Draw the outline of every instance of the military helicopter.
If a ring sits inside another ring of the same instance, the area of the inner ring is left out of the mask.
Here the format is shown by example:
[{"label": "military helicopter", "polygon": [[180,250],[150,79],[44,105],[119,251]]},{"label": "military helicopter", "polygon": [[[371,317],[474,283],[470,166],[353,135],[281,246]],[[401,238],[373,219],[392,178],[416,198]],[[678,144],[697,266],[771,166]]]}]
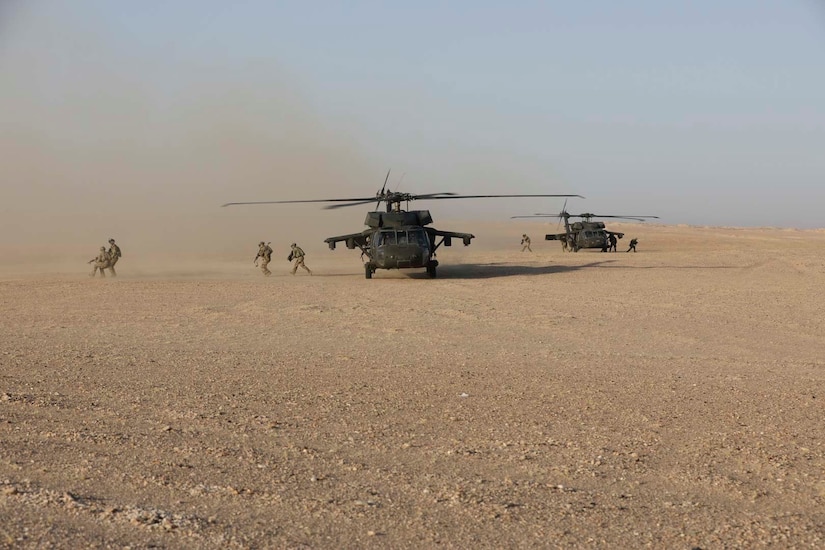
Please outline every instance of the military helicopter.
[{"label": "military helicopter", "polygon": [[[368,212],[364,223],[368,228],[360,232],[331,237],[324,240],[333,251],[338,243],[343,241],[349,250],[358,248],[367,260],[364,264],[365,277],[370,280],[377,269],[392,269],[425,268],[429,278],[436,278],[436,269],[439,263],[436,259],[436,250],[442,245],[450,247],[453,239],[461,239],[465,247],[476,237],[472,234],[439,230],[428,226],[433,220],[429,210],[404,210],[401,206],[404,202],[408,208],[410,201],[422,200],[472,199],[477,198],[546,197],[581,197],[577,195],[559,195],[543,194],[461,195],[453,193],[414,194],[385,190],[389,172],[382,188],[374,197],[367,197],[227,203],[222,206],[258,204],[333,203],[324,209],[331,209],[375,203],[375,211]],[[382,202],[386,205],[384,210],[379,209]]]},{"label": "military helicopter", "polygon": [[[598,221],[593,221],[593,218],[614,218],[644,222],[648,219],[657,218],[659,216],[637,216],[601,215],[590,213],[584,213],[575,215],[566,212],[566,203],[562,210],[559,214],[548,214],[540,213],[524,216],[512,216],[516,218],[559,217],[559,225],[563,219],[565,226],[565,232],[545,235],[546,240],[560,240],[564,250],[576,252],[583,248],[597,248],[605,251],[609,246],[610,235],[615,235],[619,240],[623,237],[624,233],[606,230],[604,222]],[[581,221],[570,223],[569,218],[581,218]]]}]

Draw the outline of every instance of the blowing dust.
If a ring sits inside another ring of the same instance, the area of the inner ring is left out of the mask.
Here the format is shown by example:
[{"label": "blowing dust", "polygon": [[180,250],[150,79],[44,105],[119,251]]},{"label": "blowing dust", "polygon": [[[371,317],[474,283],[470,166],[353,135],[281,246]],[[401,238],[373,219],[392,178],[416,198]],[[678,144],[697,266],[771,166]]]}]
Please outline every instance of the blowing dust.
[{"label": "blowing dust", "polygon": [[221,208],[226,202],[307,199],[372,195],[381,182],[381,174],[365,164],[347,137],[326,130],[287,73],[271,61],[244,69],[218,60],[204,67],[177,67],[175,60],[162,55],[148,59],[111,46],[110,37],[92,21],[63,26],[35,10],[17,8],[4,25],[5,34],[0,49],[0,145],[4,152],[0,172],[0,268],[21,272],[86,271],[85,262],[113,237],[124,251],[122,268],[220,260],[251,260],[260,240],[270,241],[276,250],[298,241],[309,254],[326,247],[324,237],[362,230],[363,212],[355,208],[326,211],[318,204],[237,206]]}]

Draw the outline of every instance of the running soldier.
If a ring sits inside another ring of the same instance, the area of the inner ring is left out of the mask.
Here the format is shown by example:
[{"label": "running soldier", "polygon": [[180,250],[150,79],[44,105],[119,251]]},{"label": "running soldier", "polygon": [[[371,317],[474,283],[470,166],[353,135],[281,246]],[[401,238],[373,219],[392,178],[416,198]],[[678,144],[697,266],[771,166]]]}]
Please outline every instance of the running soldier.
[{"label": "running soldier", "polygon": [[115,265],[121,257],[121,250],[118,245],[115,244],[115,240],[110,238],[109,241],[110,247],[107,253],[110,259],[110,262],[108,267],[112,276],[116,276]]},{"label": "running soldier", "polygon": [[636,250],[636,246],[638,243],[638,239],[634,238],[630,241],[628,250],[625,252],[629,252],[632,250],[635,254]]},{"label": "running soldier", "polygon": [[90,260],[86,263],[93,264],[93,270],[89,277],[94,277],[99,270],[101,277],[105,278],[105,274],[104,269],[110,266],[110,259],[105,247],[100,247],[99,254],[95,257]]},{"label": "running soldier", "polygon": [[529,236],[523,233],[521,242],[522,248],[522,253],[526,250],[532,252],[531,245],[531,241]]},{"label": "running soldier", "polygon": [[294,264],[291,272],[294,276],[299,266],[307,271],[312,276],[312,271],[306,266],[304,262],[305,254],[303,250],[295,243],[291,243],[291,251],[289,256],[289,260],[294,262]]},{"label": "running soldier", "polygon": [[272,250],[268,243],[261,241],[259,244],[259,249],[256,257],[253,263],[257,266],[260,259],[260,267],[264,275],[267,276],[271,275],[271,271],[267,267],[270,262],[271,258]]}]

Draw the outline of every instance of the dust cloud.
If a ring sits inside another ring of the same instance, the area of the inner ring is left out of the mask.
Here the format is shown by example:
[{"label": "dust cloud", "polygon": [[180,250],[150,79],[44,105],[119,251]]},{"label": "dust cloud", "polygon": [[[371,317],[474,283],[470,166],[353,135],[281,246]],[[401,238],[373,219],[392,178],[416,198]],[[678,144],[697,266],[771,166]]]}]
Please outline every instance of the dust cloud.
[{"label": "dust cloud", "polygon": [[220,207],[226,202],[328,198],[372,195],[381,183],[383,167],[367,166],[349,137],[328,131],[289,74],[270,60],[243,67],[220,59],[202,66],[187,65],[165,54],[151,57],[109,47],[105,31],[91,21],[60,25],[61,17],[17,8],[5,22],[0,51],[0,139],[4,160],[0,165],[0,269],[22,272],[86,272],[86,263],[109,238],[115,238],[125,254],[121,271],[200,260],[251,261],[260,240],[271,241],[276,251],[297,240],[309,253],[325,249],[324,237],[362,230],[364,207],[327,211],[317,204]]}]

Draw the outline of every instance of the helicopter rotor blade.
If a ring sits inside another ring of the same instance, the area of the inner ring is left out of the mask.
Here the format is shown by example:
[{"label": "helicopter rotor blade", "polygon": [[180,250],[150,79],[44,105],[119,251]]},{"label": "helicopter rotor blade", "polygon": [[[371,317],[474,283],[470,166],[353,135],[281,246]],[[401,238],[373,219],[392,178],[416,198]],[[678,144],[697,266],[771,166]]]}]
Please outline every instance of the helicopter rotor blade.
[{"label": "helicopter rotor blade", "polygon": [[420,195],[411,195],[408,197],[410,200],[423,199],[431,199],[444,198],[448,198],[456,196],[456,193],[444,192],[440,193],[432,193]]},{"label": "helicopter rotor blade", "polygon": [[385,180],[380,192],[378,193],[377,197],[378,197],[375,208],[378,209],[383,198],[385,193],[386,185],[387,184],[391,169],[388,169],[387,176],[386,174]]},{"label": "helicopter rotor blade", "polygon": [[631,221],[645,222],[646,220],[647,219],[630,217],[609,216],[602,216],[606,218],[608,218],[607,217],[616,219],[633,220]]},{"label": "helicopter rotor blade", "polygon": [[565,199],[562,210],[559,214],[558,216],[557,231],[559,230],[563,215],[566,213],[566,208],[567,200],[569,199]]},{"label": "helicopter rotor blade", "polygon": [[[370,204],[376,199],[370,199],[360,200],[353,202],[348,202],[345,204],[335,204],[324,206],[324,208],[329,210],[352,206],[357,206],[366,204]],[[383,198],[379,198],[376,208],[377,209],[381,201],[387,200]]]},{"label": "helicopter rotor blade", "polygon": [[388,192],[383,188],[377,197],[366,197],[323,199],[265,201],[226,202],[222,207],[241,205],[272,204],[325,203],[323,202],[347,204],[334,204],[324,207],[328,209],[333,209],[350,206],[356,206],[371,203],[377,198],[378,202],[400,202],[418,200],[459,199],[494,198],[526,198],[553,197],[584,197],[577,195],[531,194],[461,195],[449,192],[443,192],[415,195],[406,193]]},{"label": "helicopter rotor blade", "polygon": [[[436,199],[463,199],[486,198],[524,198],[555,197],[574,197],[585,198],[579,195],[540,194],[513,194],[491,195],[466,195],[450,194],[447,196],[430,196],[427,198]],[[422,197],[422,194],[416,197]]]},{"label": "helicopter rotor blade", "polygon": [[609,218],[622,219],[631,220],[641,222],[645,222],[649,219],[653,218],[658,219],[658,216],[595,216],[598,217]]},{"label": "helicopter rotor blade", "polygon": [[300,200],[265,201],[232,202],[221,205],[222,207],[240,205],[269,204],[284,204],[307,203],[336,202],[352,202],[356,201],[358,202],[365,201],[372,202],[375,197],[371,197],[367,198],[358,198],[336,199],[322,199]]}]

